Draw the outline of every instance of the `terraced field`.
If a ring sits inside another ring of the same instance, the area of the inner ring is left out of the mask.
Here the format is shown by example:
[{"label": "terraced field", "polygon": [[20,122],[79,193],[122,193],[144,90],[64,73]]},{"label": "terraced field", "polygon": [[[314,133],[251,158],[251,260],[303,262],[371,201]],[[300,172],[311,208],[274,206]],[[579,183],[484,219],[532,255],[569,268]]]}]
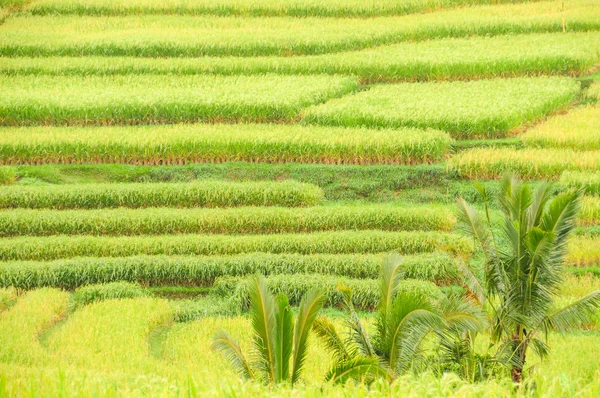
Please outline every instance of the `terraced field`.
[{"label": "terraced field", "polygon": [[[324,291],[325,315],[342,329],[343,286],[353,289],[350,301],[370,329],[376,324],[373,313],[381,299],[378,277],[382,263],[391,251],[403,255],[405,272],[397,290],[441,300],[472,291],[464,269],[482,270],[482,253],[457,224],[456,198],[461,196],[481,210],[485,206],[473,182],[495,194],[504,173],[513,171],[534,184],[552,180],[554,193],[578,188],[583,194],[575,235],[568,241],[564,283],[559,287],[560,304],[569,304],[600,287],[600,5],[597,0],[404,0],[400,1],[316,0],[0,0],[0,396],[391,396],[600,396],[600,312],[593,312],[589,321],[562,335],[548,334],[552,355],[543,362],[533,353],[526,369],[528,384],[515,389],[507,375],[469,382],[455,373],[417,372],[371,383],[322,383],[333,360],[322,341],[311,336],[302,384],[272,387],[241,380],[211,348],[211,337],[221,326],[239,340],[244,351],[251,346],[247,276],[262,274],[271,292],[286,294],[293,307],[314,287]],[[490,224],[495,224],[502,204],[492,200]]]}]

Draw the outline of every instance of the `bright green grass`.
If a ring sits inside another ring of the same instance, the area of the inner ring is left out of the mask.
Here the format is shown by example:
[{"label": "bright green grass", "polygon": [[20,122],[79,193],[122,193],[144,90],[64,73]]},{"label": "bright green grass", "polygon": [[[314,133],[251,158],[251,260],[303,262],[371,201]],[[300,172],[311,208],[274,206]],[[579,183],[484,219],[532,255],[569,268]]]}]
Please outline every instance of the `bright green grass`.
[{"label": "bright green grass", "polygon": [[38,338],[47,329],[63,318],[66,313],[69,293],[54,289],[40,289],[27,293],[18,299],[15,305],[0,314],[0,353],[0,362],[12,362],[18,364],[42,364],[47,358],[47,353]]},{"label": "bright green grass", "polygon": [[[382,130],[359,128],[345,128],[287,125],[268,125],[252,124],[232,125],[179,124],[162,126],[93,127],[89,128],[59,127],[0,128],[0,163],[8,164],[73,163],[183,164],[205,162],[214,163],[237,161],[283,163],[288,162],[346,164],[413,164],[439,161],[445,155],[452,141],[447,133],[435,130],[423,130],[407,128]],[[25,124],[30,120],[16,104],[13,111],[23,114],[19,117]],[[266,102],[273,100],[268,96],[261,99]],[[264,113],[265,118],[270,119],[274,115]],[[131,122],[121,117],[116,117],[126,123]],[[179,113],[178,103],[172,103]],[[113,112],[118,112],[120,107],[114,107]],[[140,116],[141,121],[147,120],[146,116]],[[96,110],[96,114],[107,111]],[[149,114],[150,119],[158,118]],[[189,118],[197,117],[190,113]],[[122,106],[130,107],[133,103]],[[224,109],[223,114],[230,113]],[[232,102],[240,100],[232,98]]]},{"label": "bright green grass", "polygon": [[571,239],[568,254],[568,263],[578,266],[591,266],[600,265],[600,240],[598,237],[578,236]]},{"label": "bright green grass", "polygon": [[257,252],[281,253],[320,254],[377,253],[395,251],[404,254],[415,254],[446,250],[463,254],[472,253],[473,245],[470,240],[454,234],[437,232],[406,231],[394,232],[365,230],[367,231],[331,231],[307,234],[255,235],[172,235],[121,237],[101,236],[67,236],[7,238],[0,240],[0,261],[52,260],[64,258],[83,257],[118,257],[142,255],[228,255]]},{"label": "bright green grass", "polygon": [[296,182],[291,180],[279,182],[234,182],[207,180],[193,183],[169,183],[75,184],[64,186],[13,186],[0,190],[0,208],[41,208],[64,209],[86,209],[123,207],[132,208],[155,207],[225,207],[248,206],[282,206],[291,207],[315,205],[323,199],[323,191],[315,185]]},{"label": "bright green grass", "polygon": [[467,82],[408,83],[375,86],[368,90],[330,101],[324,104],[311,107],[303,112],[304,121],[326,125],[396,127],[404,126],[437,128],[448,131],[456,138],[502,137],[521,124],[539,119],[552,112],[565,107],[572,101],[579,90],[579,83],[571,79],[551,77],[499,79]]},{"label": "bright green grass", "polygon": [[344,230],[437,230],[448,231],[452,229],[456,220],[452,212],[447,208],[436,206],[401,207],[385,205],[349,206],[322,206],[294,209],[279,207],[244,207],[220,209],[182,209],[166,208],[75,210],[61,211],[41,209],[21,209],[0,211],[0,237],[29,235],[42,236],[63,234],[70,235],[147,235],[204,233],[209,234],[293,233]]},{"label": "bright green grass", "polygon": [[[309,18],[273,17],[267,20],[253,17],[161,16],[88,17],[72,16],[21,16],[7,19],[0,27],[0,56],[47,56],[51,55],[72,56],[90,55],[111,56],[162,56],[238,55],[243,56],[315,54],[371,47],[380,44],[445,37],[462,37],[474,35],[494,35],[512,33],[562,32],[561,3],[557,0],[520,4],[513,4],[460,8],[432,13],[370,19]],[[568,31],[594,30],[600,28],[600,11],[595,0],[571,0],[565,9]]]},{"label": "bright green grass", "polygon": [[79,124],[128,124],[169,123],[199,121],[272,121],[293,120],[302,108],[353,91],[357,86],[357,79],[348,77],[314,76],[279,76],[275,75],[253,76],[188,76],[141,75],[137,76],[118,76],[58,77],[44,76],[0,77],[3,94],[0,98],[0,125]]},{"label": "bright green grass", "polygon": [[600,198],[594,197],[584,197],[581,201],[581,209],[579,215],[579,219],[581,224],[585,225],[589,225],[600,224]]},{"label": "bright green grass", "polygon": [[4,288],[0,288],[0,313],[8,308],[16,301],[17,297],[17,293],[16,289],[11,285],[13,284],[8,284],[12,286],[10,287]]},{"label": "bright green grass", "polygon": [[600,105],[589,105],[574,109],[564,115],[558,115],[531,129],[521,136],[524,143],[527,147],[552,148],[569,148],[577,150],[596,150],[600,149]]},{"label": "bright green grass", "polygon": [[562,175],[560,179],[560,183],[567,187],[574,188],[580,188],[584,189],[586,193],[592,195],[596,196],[600,196],[600,171],[594,172],[579,172],[565,171]]},{"label": "bright green grass", "polygon": [[507,35],[492,37],[448,38],[398,44],[342,53],[309,56],[287,57],[223,57],[179,58],[92,57],[54,57],[46,58],[34,57],[0,58],[0,74],[15,75],[27,74],[72,75],[166,74],[184,75],[210,73],[229,75],[238,74],[261,74],[271,72],[282,74],[348,74],[360,76],[362,82],[466,79],[501,76],[510,77],[522,75],[555,74],[582,74],[598,61],[598,49],[600,45],[600,33],[596,32]]},{"label": "bright green grass", "polygon": [[[177,285],[192,286],[211,286],[216,278],[224,276],[242,276],[260,273],[265,275],[305,273],[376,279],[386,254],[316,254],[306,255],[290,253],[277,254],[263,253],[249,253],[232,256],[143,256],[112,258],[108,257],[64,259],[47,262],[14,262],[0,263],[0,286],[11,286],[27,289],[48,286],[72,289],[82,285],[123,281],[136,282],[152,286]],[[430,253],[404,256],[403,263],[407,278],[429,280],[445,285],[458,275],[456,260],[445,252]]]},{"label": "bright green grass", "polygon": [[468,5],[508,3],[515,0],[407,0],[390,2],[386,0],[376,0],[367,2],[360,0],[329,0],[323,1],[309,0],[196,0],[192,2],[184,0],[91,0],[36,0],[25,9],[36,15],[72,14],[79,15],[115,15],[160,14],[197,15],[207,14],[214,15],[293,16],[299,17],[310,16],[328,16],[335,17],[350,16],[363,17],[383,15],[398,15],[416,12],[430,11],[455,6]]},{"label": "bright green grass", "polygon": [[524,149],[520,150],[507,148],[478,148],[458,153],[448,161],[448,169],[470,179],[490,179],[501,178],[506,172],[515,172],[524,178],[533,179],[558,179],[565,170],[591,172],[600,171],[600,151],[576,151],[568,149]]}]

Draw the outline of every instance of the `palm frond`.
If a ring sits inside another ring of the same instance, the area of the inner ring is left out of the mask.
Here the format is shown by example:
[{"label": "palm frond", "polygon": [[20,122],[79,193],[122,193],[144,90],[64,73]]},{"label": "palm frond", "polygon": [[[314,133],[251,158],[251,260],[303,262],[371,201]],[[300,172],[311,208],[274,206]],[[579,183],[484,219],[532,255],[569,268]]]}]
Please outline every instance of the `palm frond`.
[{"label": "palm frond", "polygon": [[275,378],[275,382],[278,383],[286,380],[290,377],[289,365],[293,347],[293,338],[294,316],[289,304],[287,296],[279,295],[276,299],[277,303],[276,322],[275,345]]},{"label": "palm frond", "polygon": [[546,231],[552,231],[556,234],[557,245],[560,249],[564,245],[567,237],[576,225],[577,215],[580,209],[580,201],[581,191],[569,191],[558,194],[550,203],[547,210],[541,219],[540,227]]},{"label": "palm frond", "polygon": [[246,379],[254,379],[254,373],[242,352],[240,347],[236,341],[232,339],[228,333],[223,330],[219,330],[215,334],[212,339],[213,340],[211,348],[213,350],[221,352],[224,358],[237,373],[242,377]]},{"label": "palm frond", "polygon": [[388,312],[393,299],[398,289],[399,281],[402,275],[402,257],[397,254],[392,254],[387,257],[382,266],[380,274],[380,299],[378,307],[378,321],[377,326],[379,330],[379,334],[383,336],[385,333],[385,329],[381,329],[383,325],[385,325]]},{"label": "palm frond", "polygon": [[441,315],[446,323],[446,327],[459,332],[483,332],[488,325],[488,320],[486,314],[481,307],[460,297],[449,297],[441,302],[440,305]]},{"label": "palm frond", "polygon": [[545,323],[547,324],[549,328],[559,331],[563,331],[574,328],[583,323],[589,321],[590,317],[597,311],[600,310],[600,290],[597,290],[551,314],[547,318]]},{"label": "palm frond", "polygon": [[466,262],[459,258],[457,258],[456,261],[458,269],[463,278],[463,282],[465,286],[468,290],[478,301],[479,305],[484,306],[486,299],[486,295],[485,290],[480,281],[470,268],[466,263]]},{"label": "palm frond", "polygon": [[349,380],[353,380],[367,384],[368,384],[378,377],[384,377],[389,379],[389,375],[386,369],[381,366],[378,357],[364,357],[360,356],[349,360],[337,363],[327,374],[325,380],[328,381],[339,384],[343,384]]},{"label": "palm frond", "polygon": [[275,299],[268,289],[266,282],[262,276],[258,275],[250,278],[249,288],[250,302],[250,312],[252,324],[254,332],[254,346],[258,359],[259,366],[264,372],[267,380],[273,382],[277,380],[275,367],[276,359],[275,352],[276,306]]},{"label": "palm frond", "polygon": [[349,328],[349,336],[348,343],[353,345],[358,349],[359,353],[365,356],[371,356],[375,355],[375,351],[372,346],[371,341],[356,312],[352,303],[352,290],[344,286],[339,286],[338,290],[342,293],[343,303],[347,313],[344,323]]},{"label": "palm frond", "polygon": [[326,299],[325,295],[321,291],[312,290],[306,294],[300,304],[298,316],[294,332],[294,347],[292,365],[292,384],[300,379],[301,372],[306,358],[309,334],[313,323],[324,304]]},{"label": "palm frond", "polygon": [[326,346],[334,355],[334,359],[338,362],[343,362],[349,360],[352,356],[337,332],[333,323],[329,321],[326,317],[321,316],[316,318],[313,324],[313,331],[319,336]]}]

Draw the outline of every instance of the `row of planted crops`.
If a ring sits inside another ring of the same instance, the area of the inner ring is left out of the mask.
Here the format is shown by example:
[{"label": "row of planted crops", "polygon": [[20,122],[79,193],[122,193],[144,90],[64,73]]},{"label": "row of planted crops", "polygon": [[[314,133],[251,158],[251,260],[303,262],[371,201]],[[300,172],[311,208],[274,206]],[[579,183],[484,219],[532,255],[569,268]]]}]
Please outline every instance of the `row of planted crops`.
[{"label": "row of planted crops", "polygon": [[[576,188],[584,192],[577,229],[567,248],[568,290],[565,301],[583,295],[600,277],[600,29],[600,8],[595,0],[546,1],[462,0],[417,0],[404,2],[343,0],[218,0],[214,1],[0,0],[0,339],[0,394],[60,393],[62,387],[35,372],[65,365],[71,391],[93,391],[96,374],[81,374],[82,368],[110,373],[109,384],[130,386],[120,393],[153,395],[171,389],[197,393],[236,394],[213,384],[216,372],[232,379],[219,357],[207,350],[216,324],[233,328],[235,336],[246,336],[247,319],[236,317],[248,308],[247,275],[263,274],[272,292],[286,294],[295,306],[310,289],[321,288],[332,312],[345,300],[340,285],[352,289],[352,304],[366,316],[379,305],[379,268],[390,251],[404,255],[405,277],[398,289],[433,298],[465,293],[464,269],[481,263],[481,254],[457,227],[456,196],[484,206],[470,180],[497,191],[499,177],[512,170],[527,180],[553,180],[555,192]],[[321,375],[325,358],[322,346],[314,345],[308,360],[309,373]],[[130,368],[149,375],[166,375],[164,379],[122,382]],[[201,390],[172,364],[194,373]],[[242,396],[265,393],[245,386]],[[492,218],[499,217],[499,203],[492,203]],[[599,329],[600,314],[586,328]],[[177,373],[177,388],[170,384],[164,381]],[[201,352],[200,367],[190,352]]]}]

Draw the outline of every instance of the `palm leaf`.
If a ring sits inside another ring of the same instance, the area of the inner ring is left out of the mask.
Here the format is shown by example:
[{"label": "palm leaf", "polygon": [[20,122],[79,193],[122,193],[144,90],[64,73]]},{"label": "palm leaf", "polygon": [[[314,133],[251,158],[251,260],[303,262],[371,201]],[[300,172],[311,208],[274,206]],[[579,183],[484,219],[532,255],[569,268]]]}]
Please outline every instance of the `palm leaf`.
[{"label": "palm leaf", "polygon": [[486,298],[485,290],[477,277],[463,260],[457,257],[457,266],[459,271],[463,277],[463,283],[467,286],[465,286],[478,301],[479,305],[483,306],[485,304]]},{"label": "palm leaf", "polygon": [[213,342],[211,347],[213,350],[221,352],[225,359],[240,376],[246,379],[254,379],[254,374],[241,350],[241,349],[237,342],[232,339],[226,331],[222,330],[218,330],[213,337]]},{"label": "palm leaf", "polygon": [[590,317],[596,313],[600,308],[600,290],[597,290],[572,303],[548,316],[546,323],[552,329],[560,331],[564,331],[576,327],[582,323],[589,321]]},{"label": "palm leaf", "polygon": [[352,290],[342,285],[338,287],[338,289],[342,295],[342,301],[347,312],[347,316],[345,318],[345,325],[350,329],[348,343],[355,345],[358,349],[359,353],[367,357],[375,355],[375,351],[372,346],[371,341],[356,312],[352,303]]},{"label": "palm leaf", "polygon": [[308,344],[308,336],[313,323],[324,304],[326,299],[325,295],[321,292],[312,290],[307,293],[300,304],[298,317],[294,332],[294,344],[292,372],[292,384],[299,380],[306,357]]},{"label": "palm leaf", "polygon": [[288,297],[280,294],[277,298],[276,326],[275,341],[275,354],[276,382],[278,383],[286,380],[290,377],[289,366],[290,360],[292,353],[293,341],[294,316],[289,304]]},{"label": "palm leaf", "polygon": [[384,377],[389,379],[389,375],[386,369],[381,366],[377,357],[364,357],[360,356],[349,360],[340,362],[333,367],[327,374],[325,380],[335,383],[343,384],[349,380],[354,380],[368,384],[375,379],[379,377]]},{"label": "palm leaf", "polygon": [[262,276],[258,275],[250,278],[249,288],[250,302],[250,312],[254,334],[254,346],[257,354],[259,367],[264,371],[267,381],[276,382],[276,369],[275,338],[276,324],[276,306],[275,299],[268,289],[266,282]]},{"label": "palm leaf", "polygon": [[442,301],[440,305],[441,314],[446,324],[447,328],[460,332],[483,332],[488,325],[486,314],[481,307],[460,297],[451,297]]},{"label": "palm leaf", "polygon": [[333,323],[331,322],[325,317],[320,316],[316,318],[313,324],[313,329],[325,344],[328,349],[333,353],[334,357],[337,362],[343,362],[349,360],[351,356],[344,343],[338,334]]}]

